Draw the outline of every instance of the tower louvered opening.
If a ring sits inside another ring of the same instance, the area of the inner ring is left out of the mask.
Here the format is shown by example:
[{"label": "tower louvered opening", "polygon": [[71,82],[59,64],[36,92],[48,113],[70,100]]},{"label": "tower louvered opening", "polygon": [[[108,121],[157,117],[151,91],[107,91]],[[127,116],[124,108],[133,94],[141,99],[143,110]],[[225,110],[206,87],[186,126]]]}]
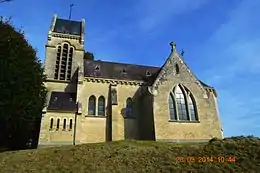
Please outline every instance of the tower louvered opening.
[{"label": "tower louvered opening", "polygon": [[55,68],[54,79],[61,80],[70,80],[71,78],[72,64],[72,60],[74,51],[73,47],[70,46],[66,43],[62,45],[64,46],[58,46],[57,50],[57,54]]}]

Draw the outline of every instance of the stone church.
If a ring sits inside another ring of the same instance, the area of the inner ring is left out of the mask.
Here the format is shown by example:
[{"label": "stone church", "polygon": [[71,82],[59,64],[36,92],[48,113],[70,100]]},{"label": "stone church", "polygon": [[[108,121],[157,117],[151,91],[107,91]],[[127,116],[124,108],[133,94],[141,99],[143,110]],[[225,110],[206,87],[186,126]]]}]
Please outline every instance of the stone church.
[{"label": "stone church", "polygon": [[80,21],[76,21],[58,18],[55,14],[48,33],[48,39],[46,44],[45,73],[47,77],[45,84],[48,90],[45,107],[42,112],[41,126],[39,140],[39,145],[58,145],[90,143],[130,139],[144,140],[185,141],[195,141],[208,140],[214,137],[222,138],[223,136],[217,102],[217,94],[215,89],[199,80],[192,72],[176,49],[176,44],[172,41],[169,48],[170,52],[169,56],[162,66],[158,67],[94,60],[93,55],[84,49],[85,23],[84,19]]}]

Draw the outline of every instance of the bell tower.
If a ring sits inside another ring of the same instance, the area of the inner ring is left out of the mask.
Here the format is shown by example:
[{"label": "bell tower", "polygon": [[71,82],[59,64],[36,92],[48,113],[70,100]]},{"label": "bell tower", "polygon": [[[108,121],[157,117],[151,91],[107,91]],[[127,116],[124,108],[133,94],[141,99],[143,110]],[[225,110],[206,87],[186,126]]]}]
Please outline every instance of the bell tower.
[{"label": "bell tower", "polygon": [[77,21],[65,19],[58,18],[56,14],[55,14],[52,21],[48,34],[48,39],[46,44],[45,67],[45,73],[47,76],[47,82],[55,82],[55,81],[59,82],[63,81],[65,82],[70,82],[77,71],[77,69],[83,70],[84,45],[84,30],[85,20]]}]

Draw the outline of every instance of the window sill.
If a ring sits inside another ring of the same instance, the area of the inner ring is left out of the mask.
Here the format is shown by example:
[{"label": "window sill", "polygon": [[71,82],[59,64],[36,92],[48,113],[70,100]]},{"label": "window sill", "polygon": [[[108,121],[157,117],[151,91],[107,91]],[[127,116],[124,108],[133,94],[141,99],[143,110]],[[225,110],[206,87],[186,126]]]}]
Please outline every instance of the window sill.
[{"label": "window sill", "polygon": [[136,119],[136,117],[124,117],[124,119]]},{"label": "window sill", "polygon": [[200,121],[196,120],[195,121],[183,120],[184,121],[180,120],[171,120],[167,121],[170,122],[183,123],[200,123]]},{"label": "window sill", "polygon": [[99,115],[98,116],[96,115],[85,115],[86,119],[87,117],[92,118],[106,118],[106,116],[105,116],[101,115],[103,116]]}]

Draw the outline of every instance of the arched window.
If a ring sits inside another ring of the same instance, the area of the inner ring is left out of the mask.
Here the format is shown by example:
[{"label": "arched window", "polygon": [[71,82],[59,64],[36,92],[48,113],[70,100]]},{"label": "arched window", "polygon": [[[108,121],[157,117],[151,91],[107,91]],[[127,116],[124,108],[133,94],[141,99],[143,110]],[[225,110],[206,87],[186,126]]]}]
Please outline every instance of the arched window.
[{"label": "arched window", "polygon": [[68,48],[69,50],[68,44],[64,44],[63,46],[62,55],[60,69],[60,80],[64,80],[67,78],[65,78],[66,76],[67,68],[68,52]]},{"label": "arched window", "polygon": [[179,74],[179,65],[177,64],[175,64],[175,70],[176,74]]},{"label": "arched window", "polygon": [[95,115],[96,107],[96,99],[94,95],[90,96],[88,103],[88,115]]},{"label": "arched window", "polygon": [[58,79],[60,67],[60,62],[61,50],[61,46],[58,46],[57,51],[56,58],[55,71],[54,75],[54,79]]},{"label": "arched window", "polygon": [[69,80],[71,79],[72,61],[74,50],[74,48],[67,43],[64,43],[63,46],[59,46],[57,47],[56,62],[55,66],[54,79],[65,80]]},{"label": "arched window", "polygon": [[60,119],[57,119],[57,124],[56,128],[58,131],[60,123]]},{"label": "arched window", "polygon": [[67,80],[70,80],[71,79],[71,75],[72,63],[73,52],[73,48],[71,47],[69,51],[68,68],[67,66]]},{"label": "arched window", "polygon": [[189,109],[190,119],[191,121],[195,121],[198,120],[196,113],[195,106],[195,102],[191,94],[189,94],[188,97],[188,105]]},{"label": "arched window", "polygon": [[169,100],[168,103],[169,101],[169,105],[170,119],[173,120],[177,120],[175,106],[175,102],[174,97],[172,93],[171,92],[169,96]]},{"label": "arched window", "polygon": [[176,86],[175,90],[175,94],[177,106],[178,112],[179,120],[189,120],[187,110],[187,104],[185,98],[184,91],[178,86]]},{"label": "arched window", "polygon": [[105,116],[105,100],[104,96],[100,96],[98,99],[98,115],[101,116]]},{"label": "arched window", "polygon": [[72,119],[70,119],[69,129],[72,130]]},{"label": "arched window", "polygon": [[189,90],[184,87],[180,85],[177,85],[173,91],[175,92],[170,92],[169,99],[169,106],[170,118],[171,120],[190,121],[197,121],[198,119],[197,113],[196,110],[196,104],[194,99]]},{"label": "arched window", "polygon": [[131,98],[127,98],[126,103],[126,117],[131,117],[132,115],[132,99]]},{"label": "arched window", "polygon": [[53,127],[53,118],[51,118],[50,123],[50,129],[54,128]]},{"label": "arched window", "polygon": [[63,130],[67,129],[66,128],[66,119],[64,119],[63,122]]}]

